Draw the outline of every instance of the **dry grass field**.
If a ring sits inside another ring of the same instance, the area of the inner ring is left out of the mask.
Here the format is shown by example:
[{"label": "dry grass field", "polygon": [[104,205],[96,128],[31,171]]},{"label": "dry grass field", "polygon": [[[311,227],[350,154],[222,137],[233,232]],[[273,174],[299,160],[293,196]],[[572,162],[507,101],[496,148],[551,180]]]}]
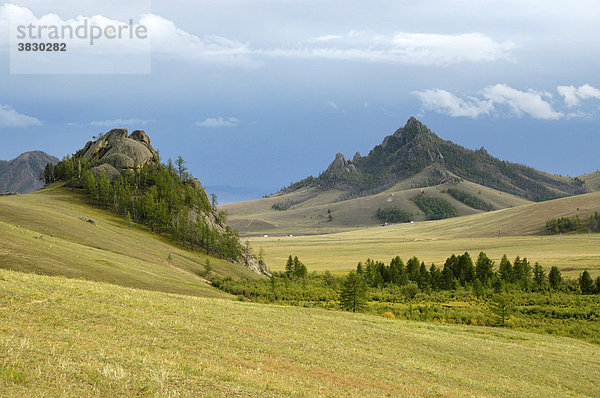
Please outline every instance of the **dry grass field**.
[{"label": "dry grass field", "polygon": [[600,347],[579,340],[494,328],[421,323],[387,319],[373,315],[248,303],[217,299],[185,296],[120,287],[110,284],[0,270],[0,389],[2,397],[123,396],[175,397],[214,396],[446,396],[583,397],[600,395],[597,377],[600,372]]}]

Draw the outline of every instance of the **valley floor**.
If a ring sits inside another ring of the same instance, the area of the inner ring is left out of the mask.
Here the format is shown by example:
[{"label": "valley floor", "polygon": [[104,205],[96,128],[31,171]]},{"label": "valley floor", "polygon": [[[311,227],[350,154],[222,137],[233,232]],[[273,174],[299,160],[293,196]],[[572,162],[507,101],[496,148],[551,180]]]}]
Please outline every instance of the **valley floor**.
[{"label": "valley floor", "polygon": [[298,256],[307,266],[310,271],[346,272],[356,268],[357,263],[370,258],[388,263],[394,256],[399,256],[405,261],[414,255],[429,265],[433,262],[440,267],[452,253],[461,254],[468,251],[474,259],[482,250],[497,263],[505,253],[511,260],[517,256],[526,257],[533,263],[538,262],[548,270],[553,266],[557,266],[565,277],[576,279],[586,268],[594,277],[600,274],[600,234],[578,234],[558,236],[519,236],[479,238],[466,236],[443,239],[425,235],[420,232],[413,234],[409,231],[396,229],[392,227],[377,227],[345,233],[307,236],[250,238],[251,245],[257,250],[262,246],[267,264],[275,271],[282,271],[289,255]]},{"label": "valley floor", "polygon": [[275,396],[599,396],[597,377],[600,372],[600,347],[577,340],[494,328],[453,326],[386,319],[370,315],[239,302],[139,290],[102,283],[0,270],[0,391],[7,397],[38,396]]}]

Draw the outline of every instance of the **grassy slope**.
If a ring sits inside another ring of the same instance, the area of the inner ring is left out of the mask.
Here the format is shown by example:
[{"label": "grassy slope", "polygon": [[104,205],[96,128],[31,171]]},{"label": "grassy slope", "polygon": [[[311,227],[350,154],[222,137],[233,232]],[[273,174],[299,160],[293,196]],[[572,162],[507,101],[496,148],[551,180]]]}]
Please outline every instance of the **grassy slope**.
[{"label": "grassy slope", "polygon": [[[126,286],[186,294],[224,297],[222,293],[209,286],[198,274],[203,268],[206,256],[183,250],[137,226],[125,222],[114,214],[85,204],[79,195],[59,186],[53,186],[31,194],[15,196],[0,196],[0,267],[9,269],[66,276],[113,283]],[[256,275],[242,266],[210,258],[215,273],[225,276],[240,277],[256,277]],[[81,216],[95,219],[97,226],[81,220]],[[171,262],[166,261],[170,253],[172,258]]]},{"label": "grassy slope", "polygon": [[260,396],[599,396],[600,392],[597,376],[600,372],[600,350],[598,346],[572,339],[490,328],[435,325],[386,319],[374,316],[292,307],[284,307],[184,296],[130,289],[107,284],[0,270],[0,387],[3,396],[202,396],[247,395]]},{"label": "grassy slope", "polygon": [[590,191],[600,191],[600,172],[598,171],[596,172],[580,176],[579,178],[585,181],[587,186]]},{"label": "grassy slope", "polygon": [[[359,227],[380,225],[381,221],[376,218],[376,212],[379,207],[399,207],[411,213],[416,221],[425,221],[425,214],[411,201],[423,190],[427,195],[447,199],[455,208],[460,216],[475,214],[482,212],[463,204],[444,192],[448,187],[455,187],[475,195],[499,209],[508,208],[530,203],[525,199],[466,181],[455,184],[444,184],[433,187],[413,188],[415,186],[422,186],[428,177],[427,170],[412,178],[401,182],[386,191],[377,194],[349,200],[335,202],[344,192],[337,190],[330,190],[317,192],[313,189],[305,189],[282,195],[246,202],[230,204],[221,207],[228,211],[230,223],[246,235],[279,234],[314,234],[346,231]],[[289,199],[293,204],[307,197],[311,199],[302,202],[285,211],[276,211],[270,207],[275,203]],[[334,221],[328,222],[328,210],[330,210]]]},{"label": "grassy slope", "polygon": [[595,276],[600,270],[600,234],[587,235],[541,236],[534,234],[542,229],[547,219],[562,216],[579,214],[583,217],[600,208],[600,192],[582,195],[491,212],[444,220],[391,225],[386,227],[364,228],[337,234],[291,237],[250,238],[254,247],[262,246],[265,250],[267,261],[273,270],[281,270],[289,254],[296,255],[312,270],[345,271],[355,267],[357,262],[369,257],[387,261],[398,254],[406,260],[409,256],[416,255],[427,263],[434,262],[439,265],[452,253],[468,251],[475,255],[482,250],[498,261],[504,253],[512,257],[520,255],[542,263],[546,267],[556,265],[570,276],[578,276],[583,269],[592,269]]}]

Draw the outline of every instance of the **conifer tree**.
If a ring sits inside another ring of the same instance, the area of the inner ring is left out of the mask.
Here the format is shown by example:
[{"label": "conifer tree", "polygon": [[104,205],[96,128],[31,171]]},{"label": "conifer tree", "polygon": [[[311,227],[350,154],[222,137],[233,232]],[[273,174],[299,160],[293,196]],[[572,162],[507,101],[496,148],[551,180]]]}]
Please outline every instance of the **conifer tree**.
[{"label": "conifer tree", "polygon": [[367,286],[362,276],[353,271],[351,271],[348,275],[343,285],[340,296],[341,300],[341,305],[344,310],[350,310],[353,312],[359,311],[365,307],[367,303],[366,292],[367,294]]}]

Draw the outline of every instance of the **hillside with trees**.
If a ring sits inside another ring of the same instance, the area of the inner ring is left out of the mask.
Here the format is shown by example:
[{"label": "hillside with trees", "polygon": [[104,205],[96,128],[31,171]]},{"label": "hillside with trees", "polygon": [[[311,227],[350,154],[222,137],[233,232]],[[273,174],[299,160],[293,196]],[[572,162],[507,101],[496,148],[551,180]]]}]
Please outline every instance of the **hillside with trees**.
[{"label": "hillside with trees", "polygon": [[125,129],[115,129],[93,142],[89,142],[83,149],[72,156],[67,156],[56,165],[49,163],[42,174],[47,185],[62,180],[71,188],[81,189],[90,204],[114,211],[127,220],[146,225],[154,232],[168,235],[191,250],[200,249],[206,253],[234,262],[239,262],[259,273],[268,273],[265,264],[256,260],[248,247],[241,244],[237,232],[225,224],[226,212],[217,209],[216,197],[210,198],[198,180],[188,172],[183,159],[179,157],[174,164],[170,159],[166,164],[161,163],[157,152],[150,145],[150,139],[144,132],[137,130],[129,136]]}]

